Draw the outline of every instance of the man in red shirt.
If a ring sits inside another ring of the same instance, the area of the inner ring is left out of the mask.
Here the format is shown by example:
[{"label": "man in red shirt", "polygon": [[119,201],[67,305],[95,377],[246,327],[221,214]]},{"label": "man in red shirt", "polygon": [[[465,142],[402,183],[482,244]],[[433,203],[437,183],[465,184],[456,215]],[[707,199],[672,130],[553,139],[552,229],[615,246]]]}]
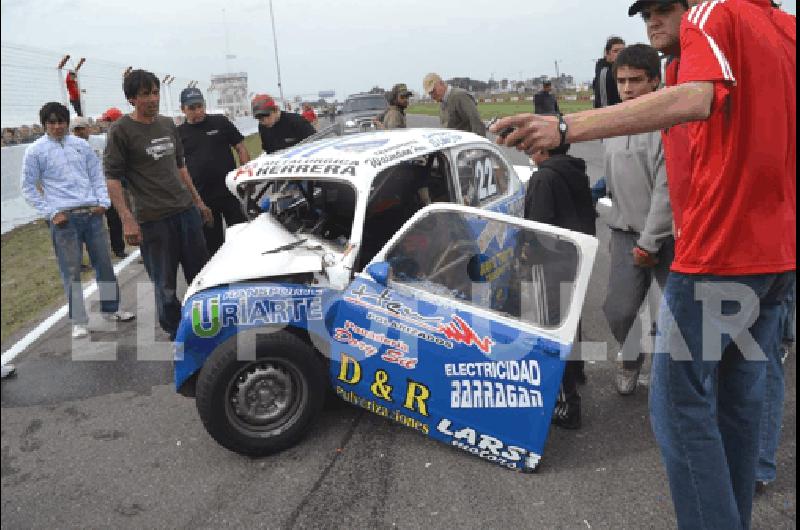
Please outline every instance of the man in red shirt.
[{"label": "man in red shirt", "polygon": [[80,92],[77,81],[77,75],[75,71],[70,70],[67,74],[66,83],[70,103],[78,116],[83,116],[81,107]]},{"label": "man in red shirt", "polygon": [[301,115],[310,123],[315,126],[316,126],[318,118],[315,112],[310,104],[306,103],[303,106],[303,111]]},{"label": "man in red shirt", "polygon": [[[664,129],[667,158],[671,202],[676,218],[676,252],[660,313],[650,401],[652,425],[665,463],[680,528],[750,528],[760,418],[765,398],[766,358],[778,354],[780,308],[796,272],[796,19],[780,11],[768,0],[719,0],[701,3],[691,0],[680,24],[680,57],[676,85],[612,107],[556,117],[521,115],[499,120],[492,129],[517,128],[499,141],[527,152],[593,139]],[[642,13],[651,41],[662,37],[664,17],[674,16],[676,0],[637,0],[628,14]],[[688,148],[676,156],[671,127],[687,122]]]}]

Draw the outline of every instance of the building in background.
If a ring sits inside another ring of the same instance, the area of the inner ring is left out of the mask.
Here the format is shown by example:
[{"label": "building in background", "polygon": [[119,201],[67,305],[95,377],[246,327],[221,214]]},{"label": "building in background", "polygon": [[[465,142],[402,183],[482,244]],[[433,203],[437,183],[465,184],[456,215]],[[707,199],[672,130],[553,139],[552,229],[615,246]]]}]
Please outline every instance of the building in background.
[{"label": "building in background", "polygon": [[248,76],[246,72],[238,72],[236,73],[231,73],[212,75],[211,79],[211,83],[206,96],[210,107],[221,109],[225,115],[232,118],[250,115],[250,104],[248,88]]}]

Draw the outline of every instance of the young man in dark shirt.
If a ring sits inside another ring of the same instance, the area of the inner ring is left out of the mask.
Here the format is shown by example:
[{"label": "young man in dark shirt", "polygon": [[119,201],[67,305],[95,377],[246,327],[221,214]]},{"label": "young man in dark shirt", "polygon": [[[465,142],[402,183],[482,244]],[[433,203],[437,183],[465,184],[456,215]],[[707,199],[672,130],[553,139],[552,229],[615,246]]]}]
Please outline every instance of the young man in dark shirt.
[{"label": "young man in dark shirt", "polygon": [[213,255],[221,247],[224,240],[222,221],[224,216],[226,227],[246,221],[239,202],[226,188],[225,182],[226,174],[237,167],[231,149],[235,149],[238,155],[240,165],[250,161],[249,154],[243,142],[244,138],[234,124],[224,115],[206,115],[205,101],[200,90],[196,88],[186,88],[180,94],[181,108],[187,120],[178,127],[188,169],[196,189],[207,206],[211,209],[214,219],[213,224],[204,226],[204,232],[209,255]]},{"label": "young man in dark shirt", "polygon": [[623,39],[616,36],[608,37],[604,50],[604,56],[597,61],[596,66],[596,74],[593,81],[594,101],[594,108],[601,108],[617,104],[621,102],[621,98],[613,75],[612,68],[617,56],[625,47],[625,43]]},{"label": "young man in dark shirt", "polygon": [[263,151],[267,153],[272,153],[292,146],[317,132],[314,128],[302,115],[285,112],[281,112],[273,98],[267,95],[259,94],[252,99],[252,107],[253,115],[259,122],[258,128]]},{"label": "young man in dark shirt", "polygon": [[[103,160],[109,195],[122,220],[124,237],[128,245],[140,245],[145,268],[154,286],[155,302],[161,327],[174,341],[181,316],[181,304],[177,297],[177,269],[181,265],[187,284],[190,284],[208,260],[208,252],[201,228],[213,219],[211,210],[206,206],[195,188],[185,164],[182,144],[173,120],[158,114],[160,95],[160,81],[153,73],[142,70],[133,70],[124,79],[123,90],[134,111],[116,121],[109,130]],[[120,181],[124,177],[134,200],[135,216],[129,210]]]},{"label": "young man in dark shirt", "polygon": [[548,81],[544,81],[542,90],[534,95],[534,112],[538,114],[556,114],[560,112],[557,101],[557,99],[552,93],[552,82]]},{"label": "young man in dark shirt", "polygon": [[[588,177],[584,160],[567,155],[569,144],[549,151],[538,151],[531,157],[539,169],[532,174],[526,193],[524,215],[528,219],[595,236],[595,214]],[[551,423],[564,428],[577,429],[581,426],[580,406],[581,398],[577,388],[579,383],[585,380],[583,361],[568,361],[563,375],[561,389]],[[580,324],[576,335],[580,336]]]}]

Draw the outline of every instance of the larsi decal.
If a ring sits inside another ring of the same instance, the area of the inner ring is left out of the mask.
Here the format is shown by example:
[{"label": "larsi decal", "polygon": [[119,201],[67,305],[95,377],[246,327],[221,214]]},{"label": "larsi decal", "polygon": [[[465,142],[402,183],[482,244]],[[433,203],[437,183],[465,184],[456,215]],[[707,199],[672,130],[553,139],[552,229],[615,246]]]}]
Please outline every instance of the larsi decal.
[{"label": "larsi decal", "polygon": [[455,426],[452,420],[444,418],[438,424],[436,430],[443,435],[449,438],[451,445],[487,460],[497,463],[511,469],[535,469],[540,461],[540,455],[520,447],[508,444],[497,438],[487,434],[479,432],[473,428],[465,426],[460,428]]},{"label": "larsi decal", "polygon": [[456,315],[453,315],[450,323],[439,325],[439,331],[445,335],[449,339],[467,346],[474,345],[482,352],[486,354],[490,354],[494,342],[489,336],[480,338],[470,325]]},{"label": "larsi decal", "polygon": [[196,300],[192,302],[192,325],[193,331],[198,337],[205,338],[209,338],[217,335],[221,329],[220,306],[220,298],[218,295],[208,299],[208,313],[210,317],[210,322],[204,320],[203,308],[205,300]]}]

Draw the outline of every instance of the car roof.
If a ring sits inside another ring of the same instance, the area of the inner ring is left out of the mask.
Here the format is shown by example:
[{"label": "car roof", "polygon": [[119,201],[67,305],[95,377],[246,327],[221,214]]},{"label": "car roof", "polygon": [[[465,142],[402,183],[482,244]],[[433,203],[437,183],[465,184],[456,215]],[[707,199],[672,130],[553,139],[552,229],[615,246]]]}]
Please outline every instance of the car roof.
[{"label": "car roof", "polygon": [[226,183],[235,195],[235,187],[243,183],[277,179],[349,180],[358,188],[368,190],[375,176],[381,171],[396,164],[414,159],[442,149],[460,145],[491,144],[485,137],[459,130],[419,128],[415,129],[398,129],[326,138],[300,145],[275,153],[262,155],[227,175]]}]

